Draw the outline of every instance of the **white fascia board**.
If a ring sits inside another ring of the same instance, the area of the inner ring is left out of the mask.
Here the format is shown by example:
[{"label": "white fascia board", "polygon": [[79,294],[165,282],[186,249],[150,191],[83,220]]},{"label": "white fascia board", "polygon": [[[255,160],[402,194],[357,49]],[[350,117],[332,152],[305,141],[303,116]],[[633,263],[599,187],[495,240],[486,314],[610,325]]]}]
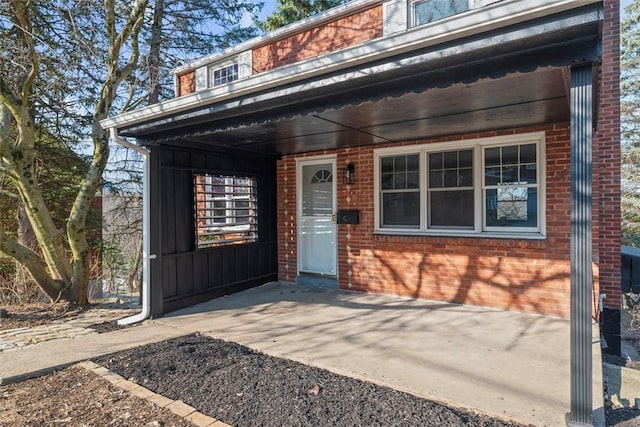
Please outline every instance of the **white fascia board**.
[{"label": "white fascia board", "polygon": [[216,53],[199,58],[187,64],[175,68],[171,71],[176,74],[180,74],[211,63],[223,60],[228,57],[236,55],[243,51],[252,49],[290,36],[316,27],[324,23],[333,21],[353,14],[379,4],[383,3],[383,0],[353,0],[341,5],[327,10],[321,13],[295,22],[270,32],[264,35],[253,38],[237,45]]},{"label": "white fascia board", "polygon": [[[413,28],[404,33],[398,33],[372,40],[365,43],[322,55],[235,81],[224,86],[201,91],[106,119],[100,122],[103,128],[126,126],[181,112],[198,107],[226,101],[298,81],[311,78],[426,47],[433,46],[471,35],[477,34],[544,16],[599,2],[599,0],[566,0],[562,1],[540,0],[506,0],[491,5],[466,12],[434,23]],[[408,65],[410,60],[383,65],[370,69],[377,72]],[[349,74],[330,79],[336,82],[361,77],[361,70],[354,74]],[[327,84],[327,80],[304,85],[305,89]]]}]

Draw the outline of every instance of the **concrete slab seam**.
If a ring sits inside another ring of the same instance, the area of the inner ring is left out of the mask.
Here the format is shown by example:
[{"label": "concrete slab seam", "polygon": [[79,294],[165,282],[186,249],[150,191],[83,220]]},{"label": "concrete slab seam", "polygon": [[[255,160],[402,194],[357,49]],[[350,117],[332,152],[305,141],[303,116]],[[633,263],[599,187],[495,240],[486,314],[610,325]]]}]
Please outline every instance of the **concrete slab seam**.
[{"label": "concrete slab seam", "polygon": [[180,400],[173,400],[165,396],[158,394],[115,373],[106,368],[89,361],[74,364],[77,366],[92,372],[104,379],[108,381],[113,385],[122,389],[130,394],[162,408],[167,409],[198,427],[233,427],[225,423],[198,411],[193,407]]}]

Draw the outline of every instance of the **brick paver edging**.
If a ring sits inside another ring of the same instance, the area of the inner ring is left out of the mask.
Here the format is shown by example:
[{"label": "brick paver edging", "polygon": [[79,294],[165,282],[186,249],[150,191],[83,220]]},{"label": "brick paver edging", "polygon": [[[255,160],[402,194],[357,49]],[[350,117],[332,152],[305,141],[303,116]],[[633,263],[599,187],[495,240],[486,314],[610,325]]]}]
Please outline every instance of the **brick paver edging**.
[{"label": "brick paver edging", "polygon": [[193,407],[179,400],[177,401],[165,397],[135,383],[127,380],[123,377],[91,361],[85,361],[77,364],[77,365],[94,373],[118,387],[139,398],[144,399],[160,407],[165,408],[177,415],[184,418],[199,427],[232,427],[227,424],[199,412]]}]

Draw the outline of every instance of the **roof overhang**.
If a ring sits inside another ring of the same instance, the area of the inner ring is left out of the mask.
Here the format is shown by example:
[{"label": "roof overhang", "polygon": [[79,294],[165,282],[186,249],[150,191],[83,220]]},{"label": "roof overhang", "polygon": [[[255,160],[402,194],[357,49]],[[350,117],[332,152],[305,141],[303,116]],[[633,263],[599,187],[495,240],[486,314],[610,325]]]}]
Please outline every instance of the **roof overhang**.
[{"label": "roof overhang", "polygon": [[119,128],[121,135],[136,138],[143,144],[205,145],[279,155],[344,147],[391,142],[436,136],[510,128],[569,120],[567,66],[585,61],[596,62],[600,59],[600,27],[602,20],[602,5],[597,3],[581,7],[433,45],[428,45],[366,62],[353,61],[348,68],[333,69],[327,65],[325,72],[301,79],[286,81],[277,86],[262,85],[263,90],[240,91],[234,96],[194,103],[193,107],[162,114],[163,103],[158,107],[160,112],[119,122],[115,117],[110,124]]}]

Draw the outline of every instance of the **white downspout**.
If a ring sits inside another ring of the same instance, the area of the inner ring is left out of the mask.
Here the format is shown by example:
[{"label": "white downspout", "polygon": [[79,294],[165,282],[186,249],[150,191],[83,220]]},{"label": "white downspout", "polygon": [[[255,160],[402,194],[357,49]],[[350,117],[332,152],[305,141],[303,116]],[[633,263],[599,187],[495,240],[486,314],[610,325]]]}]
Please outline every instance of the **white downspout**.
[{"label": "white downspout", "polygon": [[117,128],[113,127],[109,129],[112,140],[121,145],[136,151],[143,155],[143,258],[142,299],[142,308],[141,312],[126,318],[118,320],[118,325],[127,325],[143,321],[149,317],[151,309],[150,304],[150,260],[156,257],[150,254],[150,235],[149,231],[150,225],[150,208],[149,197],[150,193],[149,182],[150,163],[149,158],[150,150],[131,143],[122,138],[118,135]]}]

